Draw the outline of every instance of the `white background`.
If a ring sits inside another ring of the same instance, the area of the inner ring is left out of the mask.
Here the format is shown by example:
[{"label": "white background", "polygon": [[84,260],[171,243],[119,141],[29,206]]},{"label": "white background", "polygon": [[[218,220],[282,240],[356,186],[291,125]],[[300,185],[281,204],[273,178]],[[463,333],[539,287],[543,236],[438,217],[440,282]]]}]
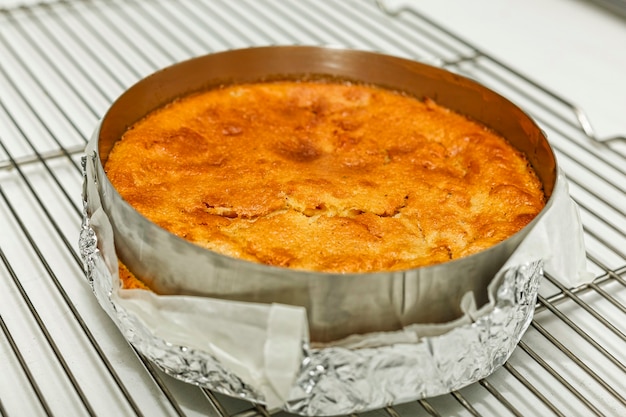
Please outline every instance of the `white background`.
[{"label": "white background", "polygon": [[407,3],[476,46],[584,109],[599,137],[619,135],[626,136],[626,18],[608,11],[591,0],[471,0],[387,0],[386,4],[393,8]]}]

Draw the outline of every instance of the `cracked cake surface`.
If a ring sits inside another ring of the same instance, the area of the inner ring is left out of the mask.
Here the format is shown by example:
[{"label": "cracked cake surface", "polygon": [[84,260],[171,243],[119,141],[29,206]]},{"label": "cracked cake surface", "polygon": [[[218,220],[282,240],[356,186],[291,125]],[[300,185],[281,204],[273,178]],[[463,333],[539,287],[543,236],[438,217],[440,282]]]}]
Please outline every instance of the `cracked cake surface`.
[{"label": "cracked cake surface", "polygon": [[284,81],[226,86],[183,97],[146,116],[130,128],[116,144],[105,165],[107,175],[122,197],[145,217],[178,236],[225,255],[276,266],[341,273],[407,269],[444,262],[483,250],[511,236],[531,221],[546,204],[542,186],[525,157],[496,133],[427,99],[423,100],[378,87],[342,82]]}]

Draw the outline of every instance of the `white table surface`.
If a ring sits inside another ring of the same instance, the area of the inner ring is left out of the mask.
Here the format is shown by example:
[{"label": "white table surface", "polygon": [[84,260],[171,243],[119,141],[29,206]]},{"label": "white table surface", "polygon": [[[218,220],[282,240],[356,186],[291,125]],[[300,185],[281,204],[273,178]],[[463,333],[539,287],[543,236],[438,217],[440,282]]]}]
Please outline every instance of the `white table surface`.
[{"label": "white table surface", "polygon": [[387,0],[386,4],[393,8],[405,4],[410,4],[418,10],[456,33],[478,47],[584,109],[599,137],[626,135],[626,19],[599,6],[591,0],[537,0],[513,1],[491,0]]}]

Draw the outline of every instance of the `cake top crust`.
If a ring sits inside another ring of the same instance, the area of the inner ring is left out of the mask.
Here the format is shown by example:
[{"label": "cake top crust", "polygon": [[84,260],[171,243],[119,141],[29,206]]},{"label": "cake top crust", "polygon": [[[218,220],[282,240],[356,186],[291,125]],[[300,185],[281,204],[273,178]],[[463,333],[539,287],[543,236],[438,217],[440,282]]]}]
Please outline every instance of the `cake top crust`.
[{"label": "cake top crust", "polygon": [[427,99],[423,100],[375,86],[338,82],[282,81],[225,86],[181,98],[154,112],[132,126],[115,145],[105,165],[106,174],[124,199],[143,215],[170,232],[206,248],[230,256],[276,266],[339,273],[409,269],[443,262],[479,252],[511,236],[531,221],[546,204],[542,186],[525,157],[496,133]]}]

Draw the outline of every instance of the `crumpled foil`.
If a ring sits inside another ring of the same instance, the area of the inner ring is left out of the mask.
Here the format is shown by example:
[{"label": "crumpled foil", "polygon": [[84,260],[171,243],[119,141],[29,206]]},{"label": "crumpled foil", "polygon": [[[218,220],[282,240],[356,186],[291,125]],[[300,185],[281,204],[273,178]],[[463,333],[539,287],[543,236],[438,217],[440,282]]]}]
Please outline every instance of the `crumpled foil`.
[{"label": "crumpled foil", "polygon": [[[460,323],[443,334],[429,337],[421,337],[410,343],[402,342],[373,347],[310,346],[307,340],[302,340],[303,359],[296,379],[282,408],[287,411],[303,415],[333,415],[364,411],[443,394],[461,388],[489,375],[507,360],[527,328],[532,318],[543,264],[540,259],[511,267],[490,285],[491,307],[483,314],[478,313],[472,322]],[[262,404],[266,403],[264,396],[224,366],[213,356],[201,350],[178,345],[155,335],[140,319],[124,309],[112,295],[118,289],[103,254],[98,248],[98,236],[91,224],[91,218],[85,209],[79,244],[89,282],[98,301],[130,343],[147,358],[166,373],[181,380],[231,396]]]},{"label": "crumpled foil", "polygon": [[249,387],[238,377],[226,369],[211,355],[205,352],[174,344],[154,335],[150,329],[146,327],[142,321],[115,302],[112,293],[117,290],[112,284],[112,277],[101,252],[98,248],[98,236],[90,224],[90,219],[85,209],[79,240],[79,248],[84,264],[85,272],[90,285],[98,302],[114,322],[127,340],[133,346],[145,357],[167,374],[185,382],[208,388],[226,395],[235,396],[252,402],[263,403],[264,398],[253,389]]},{"label": "crumpled foil", "polygon": [[401,343],[373,348],[351,349],[336,347],[307,350],[298,379],[285,409],[291,412],[306,415],[318,415],[341,414],[372,409],[439,395],[461,388],[489,375],[507,360],[532,320],[540,278],[542,274],[542,261],[536,261],[507,270],[495,293],[495,306],[492,311],[470,324],[461,325],[442,335],[422,338],[417,343]]}]

